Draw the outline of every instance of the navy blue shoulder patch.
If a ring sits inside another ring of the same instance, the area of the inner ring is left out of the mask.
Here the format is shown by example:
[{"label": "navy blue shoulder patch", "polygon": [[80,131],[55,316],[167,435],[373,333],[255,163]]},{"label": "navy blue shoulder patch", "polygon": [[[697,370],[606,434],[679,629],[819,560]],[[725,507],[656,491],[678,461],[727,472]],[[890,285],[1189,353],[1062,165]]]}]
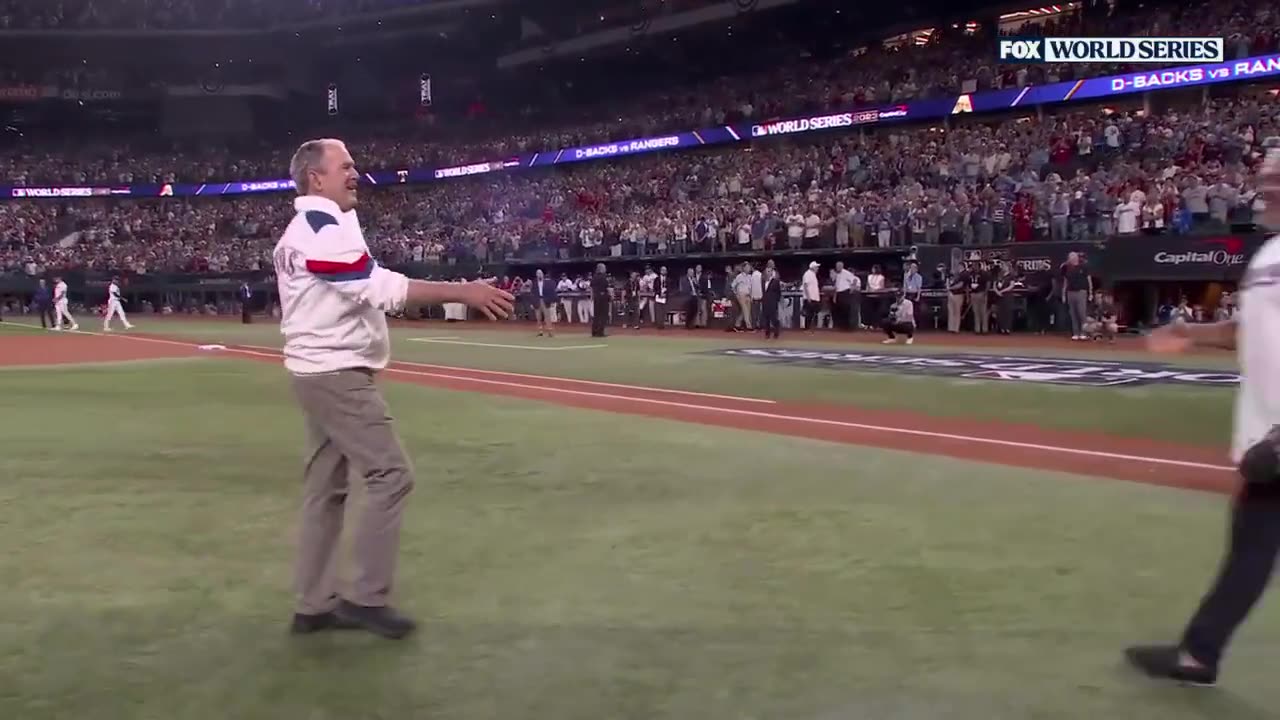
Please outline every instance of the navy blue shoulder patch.
[{"label": "navy blue shoulder patch", "polygon": [[314,233],[319,233],[325,226],[330,225],[336,226],[339,224],[336,218],[330,214],[322,211],[312,210],[305,212],[305,218],[312,229]]}]

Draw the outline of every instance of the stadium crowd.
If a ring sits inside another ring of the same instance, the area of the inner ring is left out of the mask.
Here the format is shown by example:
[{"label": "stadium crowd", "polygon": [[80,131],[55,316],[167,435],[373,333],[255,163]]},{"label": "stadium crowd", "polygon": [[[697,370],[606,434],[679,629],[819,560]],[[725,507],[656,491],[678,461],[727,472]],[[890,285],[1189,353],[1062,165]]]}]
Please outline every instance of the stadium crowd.
[{"label": "stadium crowd", "polygon": [[[343,134],[365,170],[392,170],[407,167],[435,167],[490,160],[522,152],[541,151],[751,120],[949,95],[964,91],[1047,83],[1126,70],[1116,65],[1080,64],[1016,66],[992,62],[993,39],[967,27],[938,28],[924,43],[904,42],[889,48],[874,44],[863,53],[830,61],[789,63],[766,73],[721,77],[671,91],[604,101],[593,107],[561,107],[557,102],[502,115],[496,122],[442,118],[433,123],[398,123],[393,126],[352,128]],[[85,144],[27,142],[0,156],[0,185],[108,184],[222,181],[278,177],[292,150],[281,139],[246,139],[232,146],[168,142],[146,135]],[[1280,11],[1266,4],[1236,0],[1205,5],[1124,5],[1109,14],[1104,3],[1017,30],[1049,34],[1150,35],[1175,34],[1186,23],[1228,39],[1228,58],[1280,52]],[[247,0],[223,0],[231,4],[266,8],[276,4]]]},{"label": "stadium crowd", "polygon": [[[908,244],[1083,239],[1093,235],[1182,232],[1200,227],[1250,224],[1256,197],[1254,177],[1263,138],[1280,132],[1280,110],[1274,102],[1244,98],[1146,116],[1136,111],[1107,115],[1097,110],[987,121],[978,118],[954,127],[904,127],[687,153],[665,153],[540,172],[500,174],[384,190],[365,188],[360,211],[376,253],[387,263],[459,257],[574,257],[745,248],[904,246]],[[268,268],[270,247],[293,212],[287,196],[275,194],[241,199],[20,201],[0,202],[0,269],[33,273],[52,269],[237,271]]]},{"label": "stadium crowd", "polygon": [[[1280,131],[1275,102],[1245,97],[1147,114],[1132,110],[1105,114],[1096,109],[1031,117],[970,118],[951,127],[900,127],[687,153],[669,153],[540,172],[501,174],[415,187],[364,191],[361,213],[377,252],[387,262],[443,259],[651,254],[699,249],[893,245],[1079,238],[1095,235],[1186,231],[1195,226],[1249,224],[1256,195],[1253,179],[1260,140]],[[751,118],[916,98],[983,87],[1060,80],[1068,71],[1094,74],[1115,68],[991,65],[990,42],[961,28],[937,33],[928,43],[870,52],[821,67],[788,67],[764,77],[730,78],[668,96],[641,98],[618,114],[632,124],[596,123],[552,131],[506,133],[480,141],[428,142],[412,129],[354,137],[348,142],[362,170],[438,165]],[[0,202],[0,271],[36,272],[77,268],[139,272],[255,270],[269,266],[269,247],[292,212],[285,196],[275,195],[232,200],[100,200]],[[286,142],[267,146],[219,144],[154,151],[149,143],[23,144],[0,157],[0,184],[121,184],[281,177],[292,149]],[[1167,33],[1189,18],[1230,38],[1229,56],[1275,51],[1280,33],[1280,13],[1268,6],[1226,1],[1203,7],[1156,6],[1103,16],[1087,11],[1037,27],[1045,32],[1083,32],[1104,21],[1109,34]],[[61,18],[83,13],[93,2],[52,3]],[[235,0],[219,6],[262,9],[272,4]]]}]

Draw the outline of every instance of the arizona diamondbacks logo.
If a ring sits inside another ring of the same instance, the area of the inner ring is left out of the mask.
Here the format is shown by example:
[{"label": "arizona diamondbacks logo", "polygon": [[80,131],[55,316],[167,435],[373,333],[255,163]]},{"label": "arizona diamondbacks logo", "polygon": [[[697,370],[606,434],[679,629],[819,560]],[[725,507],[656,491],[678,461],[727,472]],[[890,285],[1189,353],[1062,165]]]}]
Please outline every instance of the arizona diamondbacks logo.
[{"label": "arizona diamondbacks logo", "polygon": [[715,354],[735,356],[776,363],[917,375],[1093,387],[1130,387],[1154,384],[1188,385],[1202,387],[1235,387],[1241,378],[1237,373],[1220,370],[1187,368],[1160,363],[972,354],[907,355],[772,348],[734,348],[711,351]]}]

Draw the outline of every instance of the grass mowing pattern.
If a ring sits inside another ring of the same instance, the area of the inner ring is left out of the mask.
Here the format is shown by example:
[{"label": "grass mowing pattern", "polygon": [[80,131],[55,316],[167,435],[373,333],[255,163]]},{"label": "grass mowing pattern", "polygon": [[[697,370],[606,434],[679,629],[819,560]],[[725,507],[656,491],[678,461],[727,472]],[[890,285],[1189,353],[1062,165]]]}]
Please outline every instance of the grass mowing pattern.
[{"label": "grass mowing pattern", "polygon": [[406,523],[397,599],[425,622],[420,637],[398,645],[355,634],[299,639],[285,637],[292,528],[299,490],[301,426],[278,368],[233,360],[194,365],[0,374],[9,411],[0,420],[2,574],[10,584],[0,604],[0,717],[13,718],[583,718],[1253,718],[1278,696],[1269,670],[1280,628],[1273,609],[1253,619],[1229,667],[1229,691],[1199,696],[1156,688],[1118,669],[1117,651],[1125,641],[1170,637],[1213,571],[1222,535],[1222,501],[1194,494],[597,413],[391,384],[386,391],[420,475]]}]

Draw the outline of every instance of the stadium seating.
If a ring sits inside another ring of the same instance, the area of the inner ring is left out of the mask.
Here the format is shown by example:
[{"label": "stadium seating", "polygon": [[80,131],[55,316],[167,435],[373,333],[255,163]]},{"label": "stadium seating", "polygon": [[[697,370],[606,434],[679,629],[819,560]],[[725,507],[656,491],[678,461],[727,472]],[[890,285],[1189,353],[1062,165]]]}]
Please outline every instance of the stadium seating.
[{"label": "stadium seating", "polygon": [[[577,257],[750,247],[907,245],[931,242],[1076,239],[1114,232],[1186,232],[1201,227],[1249,224],[1252,213],[1257,143],[1280,128],[1275,105],[1247,95],[1151,113],[1128,110],[1105,114],[1099,109],[1047,113],[1042,117],[989,117],[944,128],[912,126],[735,147],[584,164],[567,170],[505,174],[363,193],[361,214],[378,254],[388,262],[434,258]],[[965,87],[1017,85],[1113,70],[1091,66],[992,66],[989,41],[959,28],[918,46],[870,53],[819,67],[797,65],[763,77],[733,78],[683,90],[677,95],[636,98],[624,121],[499,132],[493,137],[426,143],[417,129],[384,129],[349,135],[351,150],[363,170],[448,164],[734,120],[951,93]],[[75,268],[153,272],[164,270],[251,270],[269,267],[269,250],[291,211],[285,195],[230,200],[36,200],[0,202],[0,272],[34,273]],[[94,143],[26,141],[0,156],[0,186],[229,180],[282,176],[293,147],[279,141],[158,147],[153,137]],[[105,27],[143,11],[158,28],[218,24],[264,12],[280,17],[313,17],[319,4],[303,0],[275,3],[229,0],[219,3],[154,2],[32,4],[0,1],[0,27]],[[1278,50],[1280,14],[1265,4],[1217,3],[1197,14],[1197,26],[1227,36],[1229,57]],[[1159,7],[1104,19],[1112,30],[1160,32],[1171,29],[1182,16]],[[1044,31],[1079,30],[1095,20],[1084,15]],[[398,0],[363,0],[342,7],[377,10]]]}]

